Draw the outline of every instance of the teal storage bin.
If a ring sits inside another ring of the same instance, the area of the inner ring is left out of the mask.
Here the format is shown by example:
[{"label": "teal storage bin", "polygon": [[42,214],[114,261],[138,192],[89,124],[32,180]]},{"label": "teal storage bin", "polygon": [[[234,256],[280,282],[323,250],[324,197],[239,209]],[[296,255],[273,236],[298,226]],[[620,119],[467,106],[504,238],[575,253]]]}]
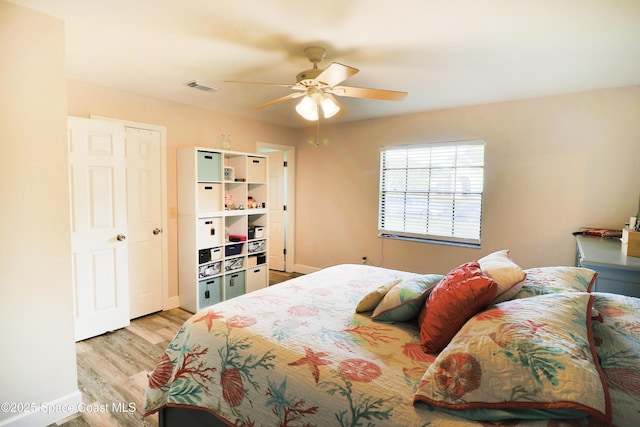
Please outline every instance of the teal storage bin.
[{"label": "teal storage bin", "polygon": [[203,280],[199,281],[199,303],[198,310],[203,308],[217,303],[222,301],[222,296],[221,277],[216,277],[211,279]]},{"label": "teal storage bin", "polygon": [[197,178],[199,182],[221,182],[222,178],[222,161],[220,153],[216,153],[204,151],[197,151]]},{"label": "teal storage bin", "polygon": [[238,296],[245,294],[245,271],[240,271],[238,272],[232,273],[225,275],[225,300]]}]

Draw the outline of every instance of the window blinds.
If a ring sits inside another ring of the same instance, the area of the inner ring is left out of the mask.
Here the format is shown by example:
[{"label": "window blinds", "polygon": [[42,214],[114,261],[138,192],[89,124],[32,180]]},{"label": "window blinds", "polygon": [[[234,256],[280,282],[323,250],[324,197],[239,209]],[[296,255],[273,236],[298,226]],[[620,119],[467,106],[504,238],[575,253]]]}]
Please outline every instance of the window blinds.
[{"label": "window blinds", "polygon": [[392,237],[465,244],[476,246],[480,246],[484,159],[484,141],[466,141],[461,143],[445,143],[386,147],[381,150],[380,163],[379,235],[383,237]]}]

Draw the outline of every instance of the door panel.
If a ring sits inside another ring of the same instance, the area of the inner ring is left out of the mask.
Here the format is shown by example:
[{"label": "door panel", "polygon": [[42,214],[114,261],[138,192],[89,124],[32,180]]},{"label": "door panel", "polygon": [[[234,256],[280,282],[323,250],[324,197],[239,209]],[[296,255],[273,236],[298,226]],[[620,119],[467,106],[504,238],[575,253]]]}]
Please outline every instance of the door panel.
[{"label": "door panel", "polygon": [[162,200],[160,180],[161,154],[161,137],[159,131],[126,127],[127,184],[129,239],[130,317],[134,318],[158,311],[163,309],[162,250]]},{"label": "door panel", "polygon": [[124,146],[124,128],[111,123],[70,117],[68,121],[69,133],[69,164],[73,284],[75,316],[75,337],[77,341],[127,326],[129,321],[128,268],[126,180],[126,166]]},{"label": "door panel", "polygon": [[96,250],[91,253],[92,279],[91,285],[94,298],[94,304],[93,311],[98,312],[107,310],[111,310],[117,307],[117,289],[114,285],[117,283],[114,276],[114,271],[117,271],[117,255],[113,249]]}]

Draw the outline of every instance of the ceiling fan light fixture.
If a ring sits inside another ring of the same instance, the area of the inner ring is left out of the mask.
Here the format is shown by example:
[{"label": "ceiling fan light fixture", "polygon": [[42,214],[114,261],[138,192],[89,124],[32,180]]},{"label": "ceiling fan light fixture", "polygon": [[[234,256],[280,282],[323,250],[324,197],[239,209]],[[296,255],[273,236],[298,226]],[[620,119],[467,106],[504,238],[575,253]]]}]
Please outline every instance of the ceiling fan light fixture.
[{"label": "ceiling fan light fixture", "polygon": [[318,110],[316,101],[313,96],[309,95],[305,95],[302,99],[296,106],[296,110],[300,116],[307,120],[312,121],[318,120]]},{"label": "ceiling fan light fixture", "polygon": [[340,110],[339,106],[331,96],[323,94],[320,102],[323,112],[324,118],[328,119],[332,117],[337,114]]},{"label": "ceiling fan light fixture", "polygon": [[332,96],[319,92],[313,92],[311,93],[307,93],[296,106],[296,110],[300,116],[309,121],[317,121],[319,118],[319,109],[322,109],[324,119],[331,118],[340,111],[340,107]]}]

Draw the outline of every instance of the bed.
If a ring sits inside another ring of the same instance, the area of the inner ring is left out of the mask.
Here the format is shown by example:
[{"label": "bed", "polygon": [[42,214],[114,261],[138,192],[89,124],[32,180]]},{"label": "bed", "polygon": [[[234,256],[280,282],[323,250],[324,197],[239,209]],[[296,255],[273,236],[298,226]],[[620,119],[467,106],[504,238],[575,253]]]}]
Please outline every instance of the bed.
[{"label": "bed", "polygon": [[195,313],[180,329],[150,375],[144,403],[145,416],[158,412],[161,426],[207,425],[270,426],[442,426],[502,425],[507,426],[637,426],[640,419],[640,299],[620,295],[590,292],[598,273],[580,267],[546,267],[523,270],[512,262],[508,251],[500,251],[488,266],[474,260],[445,275],[425,275],[364,265],[338,265],[229,300]]}]

